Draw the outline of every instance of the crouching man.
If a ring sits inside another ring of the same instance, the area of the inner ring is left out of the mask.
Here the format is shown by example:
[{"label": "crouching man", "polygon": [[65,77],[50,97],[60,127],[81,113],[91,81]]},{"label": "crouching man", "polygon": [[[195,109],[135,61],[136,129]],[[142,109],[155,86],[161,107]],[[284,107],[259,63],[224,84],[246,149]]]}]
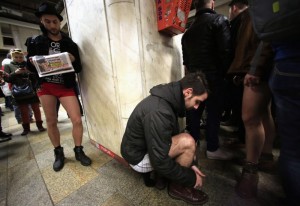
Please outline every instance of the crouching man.
[{"label": "crouching man", "polygon": [[202,179],[204,175],[193,163],[196,147],[193,137],[187,133],[179,133],[178,117],[184,117],[186,110],[197,109],[201,103],[208,97],[208,90],[206,81],[202,73],[190,73],[179,81],[153,87],[150,91],[150,95],[138,104],[132,113],[128,121],[121,145],[121,153],[124,158],[135,171],[146,174],[154,170],[155,172],[169,180],[168,194],[173,198],[180,199],[191,204],[203,204],[208,201],[208,196],[199,189],[202,187]]}]

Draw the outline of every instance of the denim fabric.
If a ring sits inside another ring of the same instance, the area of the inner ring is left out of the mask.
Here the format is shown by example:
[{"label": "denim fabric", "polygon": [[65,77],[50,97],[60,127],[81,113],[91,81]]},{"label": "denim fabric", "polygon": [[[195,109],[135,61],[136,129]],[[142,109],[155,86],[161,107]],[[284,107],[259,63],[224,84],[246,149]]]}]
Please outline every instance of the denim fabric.
[{"label": "denim fabric", "polygon": [[278,128],[278,133],[281,139],[281,148],[279,162],[280,171],[282,176],[283,184],[287,197],[291,201],[299,200],[300,194],[300,60],[296,61],[284,61],[276,63],[273,72],[270,77],[269,84],[273,94],[276,107],[276,113]]},{"label": "denim fabric", "polygon": [[19,107],[17,105],[13,105],[15,116],[15,117],[17,121],[17,122],[21,122],[22,121],[21,114]]},{"label": "denim fabric", "polygon": [[206,75],[206,79],[207,79],[210,91],[209,95],[206,101],[196,110],[192,110],[187,112],[186,119],[187,125],[187,129],[194,138],[196,142],[200,137],[200,120],[205,106],[206,106],[207,114],[206,136],[207,146],[207,150],[212,152],[217,150],[219,147],[219,138],[218,136],[220,124],[221,112],[223,104],[223,87],[224,83],[222,78],[214,75]]}]

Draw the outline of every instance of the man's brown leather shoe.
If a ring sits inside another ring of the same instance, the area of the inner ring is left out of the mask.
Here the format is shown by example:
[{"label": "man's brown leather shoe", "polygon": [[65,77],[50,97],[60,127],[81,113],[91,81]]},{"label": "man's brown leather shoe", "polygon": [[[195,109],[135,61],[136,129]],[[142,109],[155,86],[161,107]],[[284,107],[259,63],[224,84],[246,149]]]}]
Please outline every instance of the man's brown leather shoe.
[{"label": "man's brown leather shoe", "polygon": [[202,191],[201,190],[197,190],[193,188],[189,187],[185,187],[178,184],[172,183],[170,183],[168,189],[168,195],[175,199],[179,199],[184,201],[190,204],[199,205],[201,205],[207,202],[208,200],[208,195]]}]

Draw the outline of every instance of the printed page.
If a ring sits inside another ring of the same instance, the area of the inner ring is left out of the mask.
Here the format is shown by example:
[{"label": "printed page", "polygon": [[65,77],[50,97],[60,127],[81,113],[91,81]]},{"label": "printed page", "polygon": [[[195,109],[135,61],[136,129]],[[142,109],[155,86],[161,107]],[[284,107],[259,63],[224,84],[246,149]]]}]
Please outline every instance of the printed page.
[{"label": "printed page", "polygon": [[32,59],[35,66],[38,72],[39,76],[39,77],[43,77],[53,75],[65,73],[70,72],[74,72],[74,69],[70,60],[69,56],[67,52],[63,52],[65,53],[61,53],[50,55],[38,56],[34,56]]}]

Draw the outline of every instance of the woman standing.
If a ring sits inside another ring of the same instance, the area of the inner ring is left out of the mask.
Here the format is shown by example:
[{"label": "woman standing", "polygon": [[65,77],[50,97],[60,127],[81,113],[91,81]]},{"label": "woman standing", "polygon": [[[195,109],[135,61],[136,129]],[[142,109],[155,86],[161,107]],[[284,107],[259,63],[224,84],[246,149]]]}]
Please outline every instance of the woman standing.
[{"label": "woman standing", "polygon": [[[30,73],[26,68],[26,63],[24,60],[24,56],[23,52],[19,49],[13,49],[12,51],[11,49],[11,54],[12,60],[10,64],[5,65],[5,70],[8,70],[13,71],[10,75],[7,74],[5,78],[6,81],[12,84],[12,86],[20,86],[25,84],[30,81],[33,87],[35,82],[34,74]],[[41,113],[39,107],[39,100],[37,96],[33,95],[32,97],[19,99],[20,98],[13,98],[13,102],[19,106],[21,114],[22,120],[23,131],[20,135],[27,135],[30,131],[30,125],[29,110],[28,105],[30,104],[34,113],[34,116],[36,120],[36,124],[39,131],[41,131],[41,132],[46,130],[42,125],[43,122],[41,118]]]}]

